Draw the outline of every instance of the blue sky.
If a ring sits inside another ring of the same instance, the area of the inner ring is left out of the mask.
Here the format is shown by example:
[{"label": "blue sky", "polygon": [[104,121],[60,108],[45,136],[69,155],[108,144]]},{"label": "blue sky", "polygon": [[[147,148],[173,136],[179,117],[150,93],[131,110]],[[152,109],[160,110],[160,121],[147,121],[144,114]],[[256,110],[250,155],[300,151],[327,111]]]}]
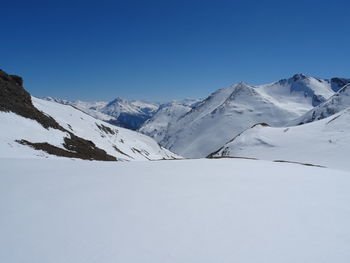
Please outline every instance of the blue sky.
[{"label": "blue sky", "polygon": [[239,81],[255,84],[267,83],[299,73],[303,73],[324,78],[336,76],[350,77],[349,59],[350,55],[350,5],[348,1],[282,1],[204,1],[169,1],[137,0],[113,1],[18,1],[14,0],[1,3],[0,68],[9,73],[24,76],[25,88],[35,96],[52,96],[70,99],[97,100],[108,100],[118,96],[130,99],[139,99],[163,101],[188,97],[205,97],[214,91]]}]

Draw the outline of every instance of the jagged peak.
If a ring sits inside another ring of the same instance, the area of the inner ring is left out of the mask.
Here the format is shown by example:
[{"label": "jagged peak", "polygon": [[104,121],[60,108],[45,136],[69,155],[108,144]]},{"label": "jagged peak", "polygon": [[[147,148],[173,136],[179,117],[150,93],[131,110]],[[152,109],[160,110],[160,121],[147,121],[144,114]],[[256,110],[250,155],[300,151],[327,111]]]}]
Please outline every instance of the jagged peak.
[{"label": "jagged peak", "polygon": [[[298,74],[294,74],[292,77],[281,79],[278,81],[274,83],[286,84],[284,83],[296,82],[310,79],[311,77],[305,74],[301,73],[296,73]],[[272,84],[274,84],[273,82]]]},{"label": "jagged peak", "polygon": [[232,86],[234,89],[234,91],[241,90],[249,90],[254,89],[254,87],[245,82],[242,81]]},{"label": "jagged peak", "polygon": [[124,103],[128,103],[128,100],[122,98],[118,96],[119,97],[117,97],[111,101],[105,106],[107,107],[112,106],[116,104]]},{"label": "jagged peak", "polygon": [[298,74],[293,75],[292,79],[295,81],[306,79],[307,79],[311,78],[307,75],[302,73],[298,73]]}]

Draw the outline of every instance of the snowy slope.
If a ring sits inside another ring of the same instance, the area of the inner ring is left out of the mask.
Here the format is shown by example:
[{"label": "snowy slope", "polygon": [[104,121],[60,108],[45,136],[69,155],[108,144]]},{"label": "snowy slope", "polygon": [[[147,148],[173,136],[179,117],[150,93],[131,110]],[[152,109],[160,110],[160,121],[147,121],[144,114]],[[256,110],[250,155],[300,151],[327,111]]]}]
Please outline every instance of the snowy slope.
[{"label": "snowy slope", "polygon": [[280,128],[272,127],[267,127],[263,125],[256,125],[237,136],[231,141],[226,144],[218,151],[211,155],[214,157],[230,156],[243,157],[249,157],[270,160],[280,160],[293,161],[321,165],[338,169],[342,169],[350,171],[349,155],[350,149],[350,108],[349,108],[322,120],[298,126]]},{"label": "snowy slope", "polygon": [[277,103],[281,103],[283,107],[294,108],[292,107],[296,107],[300,114],[312,106],[316,106],[321,103],[325,101],[334,94],[333,88],[336,88],[335,84],[330,80],[315,78],[302,74],[295,74],[292,78],[280,80],[280,81],[270,84],[258,86],[261,91],[266,95],[274,99]]},{"label": "snowy slope", "polygon": [[71,105],[80,110],[90,115],[95,118],[106,121],[115,120],[115,118],[111,116],[101,112],[101,108],[102,108],[108,104],[108,102],[102,101],[96,101],[89,102],[91,101],[85,101],[77,100],[71,101],[57,98],[49,97],[45,97],[42,99],[49,101],[55,102],[66,105]]},{"label": "snowy slope", "polygon": [[334,94],[332,87],[331,82],[327,80],[321,80],[300,74],[298,74],[289,79],[266,85],[258,86],[252,86],[242,82],[224,89],[218,90],[201,103],[185,114],[175,122],[169,124],[166,135],[163,135],[160,144],[174,152],[186,157],[204,157],[217,149],[223,145],[234,136],[255,124],[260,122],[264,122],[274,126],[282,126],[312,109],[314,105],[327,99]]},{"label": "snowy slope", "polygon": [[[96,146],[104,149],[107,153],[120,159],[129,160],[139,160],[171,158],[176,156],[160,146],[151,138],[136,132],[126,129],[117,127],[96,119],[68,105],[63,105],[56,103],[47,101],[32,97],[34,106],[45,113],[53,117],[58,123],[78,136],[94,142]],[[103,128],[98,127],[107,127],[112,133]]]},{"label": "snowy slope", "polygon": [[172,102],[172,103],[161,105],[159,109],[155,115],[144,123],[138,131],[142,133],[152,137],[158,142],[164,140],[168,133],[168,129],[171,124],[176,123],[179,118],[188,112],[193,108],[190,106],[198,102],[195,102],[190,104],[178,102]]},{"label": "snowy slope", "polygon": [[350,256],[350,209],[350,174],[336,170],[262,161],[228,159],[222,160],[198,160],[120,163],[116,162],[96,162],[61,160],[32,160],[0,159],[0,253],[2,262],[13,263],[26,262],[49,263],[132,262],[172,263],[195,262],[237,262],[242,263],[265,262],[273,263],[318,262],[348,263]]},{"label": "snowy slope", "polygon": [[328,99],[328,100],[317,106],[305,114],[295,120],[291,121],[288,125],[297,125],[307,123],[325,118],[341,111],[349,107],[350,107],[350,83],[341,89],[334,95]]},{"label": "snowy slope", "polygon": [[[48,115],[52,117],[63,127],[74,134],[80,137],[93,142],[98,147],[106,151],[109,155],[114,156],[119,160],[141,160],[171,158],[176,157],[176,155],[161,147],[151,138],[133,131],[117,127],[96,119],[70,106],[44,100],[32,97],[34,106]],[[66,133],[52,128],[46,129],[34,120],[28,119],[10,112],[0,112],[0,121],[4,124],[0,134],[0,157],[43,158],[57,158],[56,156],[40,151],[35,150],[28,146],[17,143],[16,140],[26,140],[35,143],[45,142],[58,147],[64,149],[62,145],[64,136],[65,137],[70,135]]]}]

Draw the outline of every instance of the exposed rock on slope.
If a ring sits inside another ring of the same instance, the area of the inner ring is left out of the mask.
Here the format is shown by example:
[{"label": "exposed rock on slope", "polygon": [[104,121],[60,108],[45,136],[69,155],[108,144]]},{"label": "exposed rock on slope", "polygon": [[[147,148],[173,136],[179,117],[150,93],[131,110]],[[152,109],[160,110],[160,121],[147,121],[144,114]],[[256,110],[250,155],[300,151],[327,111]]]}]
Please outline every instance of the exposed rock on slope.
[{"label": "exposed rock on slope", "polygon": [[35,120],[45,128],[50,128],[59,130],[67,133],[68,137],[64,137],[64,143],[63,145],[64,149],[54,146],[48,143],[36,143],[25,140],[18,140],[18,142],[24,145],[28,145],[38,150],[42,150],[50,154],[67,157],[96,160],[115,161],[116,158],[108,154],[103,150],[95,146],[93,142],[84,139],[76,136],[72,133],[61,126],[51,117],[46,115],[42,112],[35,108],[32,102],[30,94],[24,90],[22,86],[23,82],[20,77],[8,75],[2,71],[0,73],[0,111],[13,112],[23,117]]},{"label": "exposed rock on slope", "polygon": [[35,156],[44,157],[49,157],[53,155],[65,157],[95,160],[138,160],[169,159],[179,157],[162,148],[152,139],[148,137],[122,128],[118,129],[114,126],[98,120],[70,106],[38,99],[30,96],[30,94],[23,89],[21,78],[9,75],[1,70],[0,75],[0,120],[3,125],[0,135],[0,144],[1,142],[0,156],[5,157],[31,157]]}]

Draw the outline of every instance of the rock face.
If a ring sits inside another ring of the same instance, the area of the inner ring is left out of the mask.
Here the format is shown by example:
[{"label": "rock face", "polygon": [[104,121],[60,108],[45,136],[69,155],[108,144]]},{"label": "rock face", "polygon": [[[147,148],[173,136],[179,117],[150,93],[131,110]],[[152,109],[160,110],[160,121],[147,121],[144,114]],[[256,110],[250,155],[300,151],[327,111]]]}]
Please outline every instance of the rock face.
[{"label": "rock face", "polygon": [[29,118],[37,121],[45,128],[51,128],[63,130],[54,119],[45,115],[33,106],[30,94],[22,87],[23,81],[21,77],[13,75],[7,75],[4,71],[0,70],[0,111],[8,111],[13,112],[26,118]]},{"label": "rock face", "polygon": [[0,111],[11,112],[16,113],[16,114],[36,121],[42,125],[45,129],[52,128],[66,132],[71,136],[63,138],[65,139],[64,149],[56,147],[47,143],[35,143],[23,140],[17,141],[24,145],[28,145],[38,150],[42,150],[50,154],[53,154],[59,156],[93,160],[116,161],[115,157],[109,155],[103,150],[95,146],[93,142],[84,139],[76,136],[74,134],[60,126],[52,117],[46,115],[33,106],[30,94],[22,87],[23,83],[22,78],[14,75],[9,75],[0,69]]},{"label": "rock face", "polygon": [[332,78],[330,81],[332,89],[336,92],[337,92],[345,86],[350,83],[350,79],[342,78]]}]

